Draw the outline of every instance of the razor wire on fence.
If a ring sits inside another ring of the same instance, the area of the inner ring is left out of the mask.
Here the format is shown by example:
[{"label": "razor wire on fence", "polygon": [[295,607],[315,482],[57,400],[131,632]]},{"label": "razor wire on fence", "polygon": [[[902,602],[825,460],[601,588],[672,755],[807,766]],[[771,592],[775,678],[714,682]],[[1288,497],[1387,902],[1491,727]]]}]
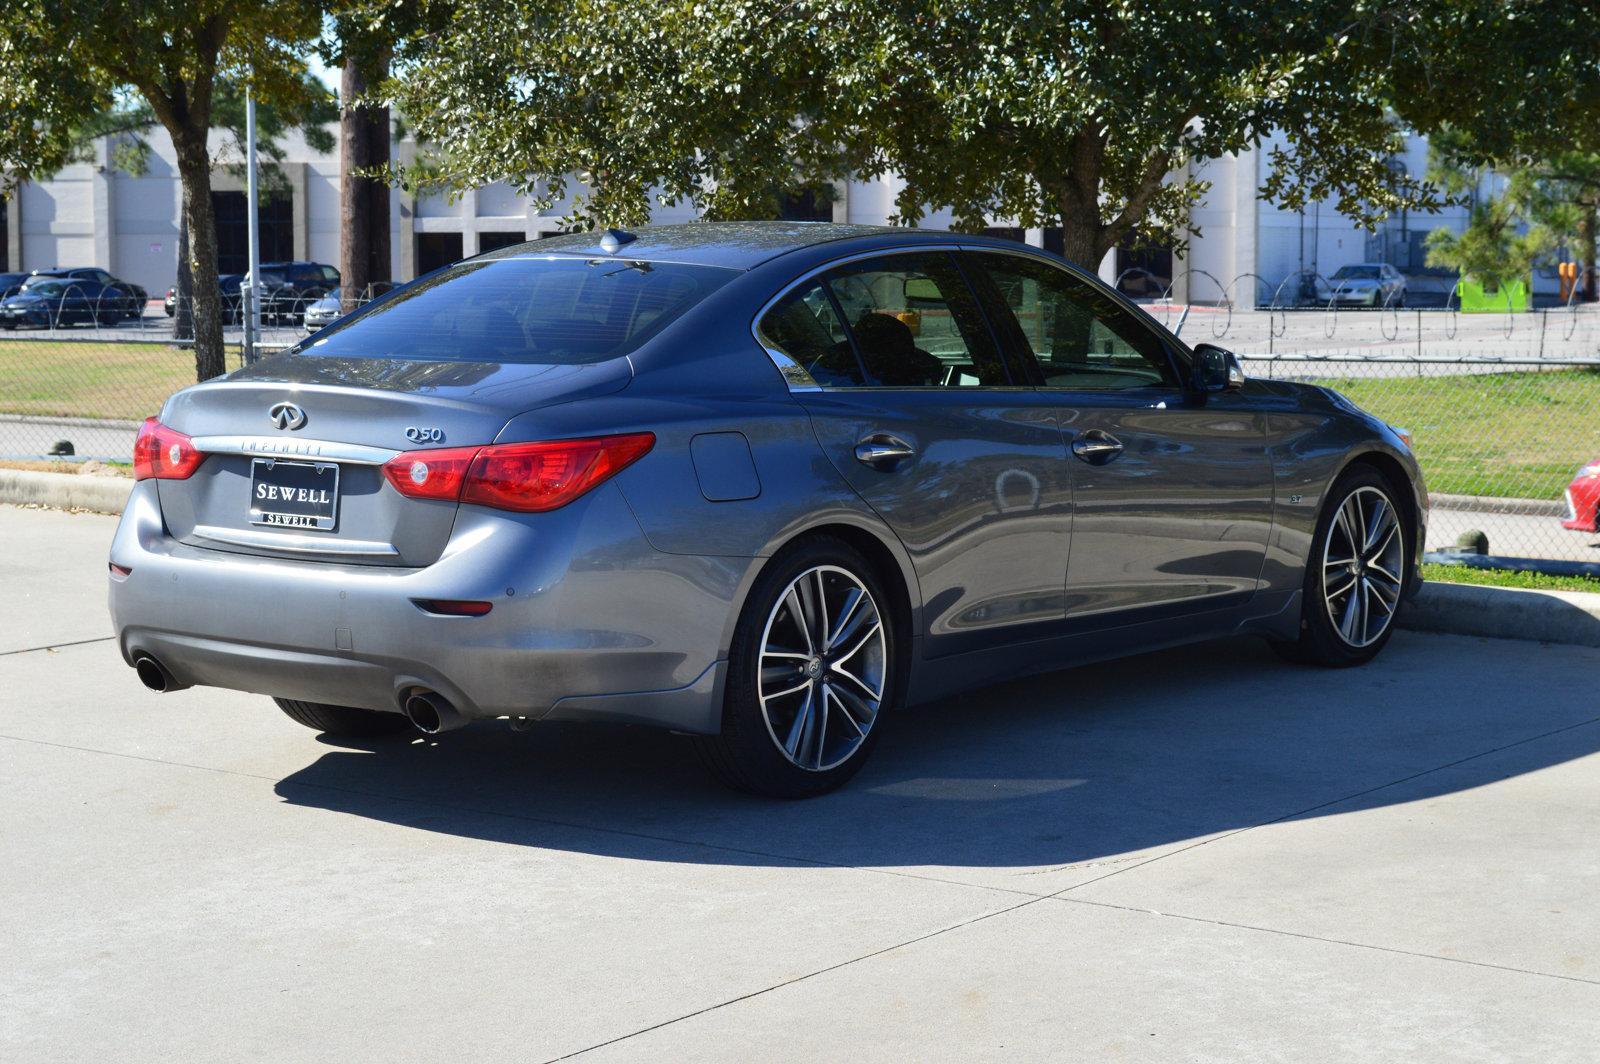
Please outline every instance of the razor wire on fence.
[{"label": "razor wire on fence", "polygon": [[[1204,303],[1173,303],[1170,285],[1144,308],[1190,343],[1212,343],[1233,349],[1253,377],[1306,381],[1333,388],[1375,416],[1408,430],[1435,502],[1427,547],[1448,547],[1465,531],[1484,532],[1494,554],[1600,563],[1600,307],[1569,303],[1530,312],[1473,314],[1450,308],[1253,305],[1268,295],[1264,280],[1243,274],[1228,285],[1216,284],[1223,297]],[[141,308],[109,304],[80,316],[61,314],[0,324],[0,460],[91,457],[127,462],[139,421],[157,412],[168,395],[195,380],[194,348],[176,329],[185,318],[170,301]],[[280,293],[263,299],[263,328],[254,353],[281,350],[338,317],[343,308],[337,296]],[[228,368],[243,364],[241,316],[237,302],[224,305]],[[1248,308],[1227,297],[1252,292]]]}]

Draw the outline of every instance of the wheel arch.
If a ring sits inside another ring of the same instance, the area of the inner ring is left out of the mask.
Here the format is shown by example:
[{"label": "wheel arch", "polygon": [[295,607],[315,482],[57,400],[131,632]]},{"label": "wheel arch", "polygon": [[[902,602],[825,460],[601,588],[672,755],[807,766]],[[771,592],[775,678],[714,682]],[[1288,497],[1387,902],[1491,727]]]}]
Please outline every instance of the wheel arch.
[{"label": "wheel arch", "polygon": [[752,589],[762,573],[779,557],[797,544],[817,537],[832,537],[846,542],[866,558],[889,596],[889,607],[899,648],[894,680],[897,700],[902,700],[908,687],[912,664],[917,652],[921,597],[915,573],[898,540],[884,530],[872,527],[863,521],[838,519],[844,515],[833,515],[828,519],[791,531],[775,542],[748,574],[729,619],[722,643],[725,648],[731,646],[733,631],[745,609]]},{"label": "wheel arch", "polygon": [[1349,455],[1329,484],[1329,493],[1340,480],[1357,468],[1371,468],[1387,481],[1398,504],[1405,530],[1412,545],[1409,555],[1406,577],[1406,592],[1414,590],[1420,577],[1420,561],[1423,550],[1421,539],[1424,529],[1418,496],[1419,490],[1405,466],[1397,457],[1383,450],[1372,448]]}]

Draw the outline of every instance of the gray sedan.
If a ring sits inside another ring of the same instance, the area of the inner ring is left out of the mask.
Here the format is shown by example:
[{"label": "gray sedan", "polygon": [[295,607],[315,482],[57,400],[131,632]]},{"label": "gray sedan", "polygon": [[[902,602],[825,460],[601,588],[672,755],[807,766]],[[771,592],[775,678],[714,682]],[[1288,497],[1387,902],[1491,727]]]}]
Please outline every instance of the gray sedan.
[{"label": "gray sedan", "polygon": [[1299,662],[1357,666],[1381,651],[1418,576],[1427,501],[1406,436],[1320,386],[1245,378],[1230,352],[1186,345],[1092,276],[1038,250],[991,238],[893,229],[774,223],[694,225],[562,236],[493,252],[449,267],[335,322],[285,352],[173,396],[139,434],[135,486],[110,554],[111,605],[121,652],[149,688],[213,685],[271,695],[293,720],[332,734],[439,733],[479,720],[631,722],[685,733],[716,776],[748,791],[795,797],[824,793],[852,776],[890,724],[916,725],[909,707],[1010,677],[1222,636],[1258,634]]}]

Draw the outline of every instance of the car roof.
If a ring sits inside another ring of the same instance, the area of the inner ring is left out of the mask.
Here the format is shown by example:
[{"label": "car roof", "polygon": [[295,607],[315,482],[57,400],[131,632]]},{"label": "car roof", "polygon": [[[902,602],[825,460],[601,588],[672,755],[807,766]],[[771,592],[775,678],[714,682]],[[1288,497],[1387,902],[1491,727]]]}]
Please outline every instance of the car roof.
[{"label": "car roof", "polygon": [[699,222],[673,225],[645,226],[625,231],[634,238],[614,249],[601,246],[604,230],[556,235],[505,247],[478,257],[485,260],[529,255],[556,254],[641,261],[671,261],[746,270],[784,254],[827,243],[873,237],[892,238],[897,245],[959,241],[1003,247],[1016,246],[1015,241],[902,227],[851,225],[821,222]]}]

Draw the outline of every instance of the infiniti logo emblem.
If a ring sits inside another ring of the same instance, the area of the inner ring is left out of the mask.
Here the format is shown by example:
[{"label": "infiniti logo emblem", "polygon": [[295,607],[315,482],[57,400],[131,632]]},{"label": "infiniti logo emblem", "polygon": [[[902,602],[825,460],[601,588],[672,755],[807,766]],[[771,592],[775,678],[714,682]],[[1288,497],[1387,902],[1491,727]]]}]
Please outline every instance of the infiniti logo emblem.
[{"label": "infiniti logo emblem", "polygon": [[306,424],[307,416],[301,408],[291,402],[280,402],[269,409],[269,416],[275,426],[280,429],[295,430],[299,429]]}]

